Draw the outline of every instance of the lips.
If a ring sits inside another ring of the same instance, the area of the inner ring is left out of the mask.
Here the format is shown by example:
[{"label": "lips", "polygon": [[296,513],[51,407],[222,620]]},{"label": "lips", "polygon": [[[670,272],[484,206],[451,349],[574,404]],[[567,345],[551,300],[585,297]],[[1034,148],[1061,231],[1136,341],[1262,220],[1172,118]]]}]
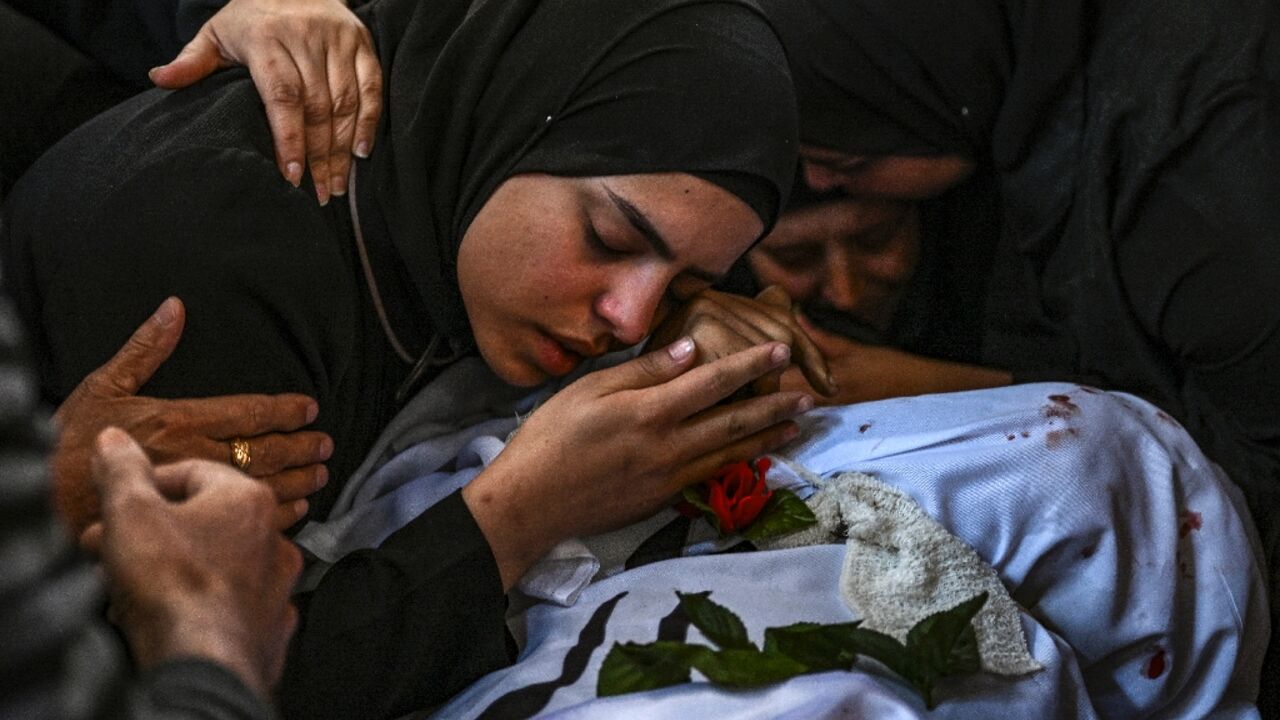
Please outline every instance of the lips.
[{"label": "lips", "polygon": [[539,333],[540,337],[536,350],[537,363],[545,373],[551,376],[561,376],[572,372],[584,359],[583,355],[576,352],[564,343],[553,336],[546,333]]}]

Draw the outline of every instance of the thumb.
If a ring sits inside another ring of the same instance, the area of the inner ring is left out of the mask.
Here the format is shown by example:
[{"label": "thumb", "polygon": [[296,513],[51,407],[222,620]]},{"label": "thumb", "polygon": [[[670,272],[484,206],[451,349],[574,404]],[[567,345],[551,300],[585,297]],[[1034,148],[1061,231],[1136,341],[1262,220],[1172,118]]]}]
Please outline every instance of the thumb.
[{"label": "thumb", "polygon": [[670,381],[692,367],[697,348],[692,338],[685,336],[658,350],[646,353],[630,361],[600,373],[601,379],[604,384],[604,392],[614,392],[629,389],[637,389],[654,386]]},{"label": "thumb", "polygon": [[156,86],[168,89],[177,89],[189,86],[231,63],[223,57],[218,46],[211,33],[203,27],[196,37],[182,49],[176,58],[169,63],[152,69],[148,72],[148,76]]},{"label": "thumb", "polygon": [[92,478],[102,500],[102,518],[104,523],[111,523],[113,515],[121,505],[123,500],[130,497],[147,497],[157,499],[161,498],[152,481],[152,467],[142,448],[126,433],[119,428],[109,427],[99,434],[95,443],[95,451],[92,461]]},{"label": "thumb", "polygon": [[138,328],[121,349],[106,363],[88,376],[85,383],[92,383],[94,388],[111,396],[128,396],[136,394],[172,353],[181,337],[185,318],[184,307],[178,298],[170,297],[161,304],[155,313]]}]

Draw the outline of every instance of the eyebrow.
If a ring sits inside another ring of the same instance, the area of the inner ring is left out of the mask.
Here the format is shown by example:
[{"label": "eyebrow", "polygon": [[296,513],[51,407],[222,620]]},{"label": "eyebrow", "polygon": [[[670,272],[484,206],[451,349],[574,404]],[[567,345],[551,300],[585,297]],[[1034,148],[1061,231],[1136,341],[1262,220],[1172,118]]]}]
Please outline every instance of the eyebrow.
[{"label": "eyebrow", "polygon": [[[675,256],[668,243],[646,215],[627,199],[620,196],[606,186],[605,191],[610,199],[633,227],[645,240],[659,257],[668,261],[674,260]],[[715,285],[725,278],[723,274],[715,273],[693,266],[683,269],[684,274]]]}]

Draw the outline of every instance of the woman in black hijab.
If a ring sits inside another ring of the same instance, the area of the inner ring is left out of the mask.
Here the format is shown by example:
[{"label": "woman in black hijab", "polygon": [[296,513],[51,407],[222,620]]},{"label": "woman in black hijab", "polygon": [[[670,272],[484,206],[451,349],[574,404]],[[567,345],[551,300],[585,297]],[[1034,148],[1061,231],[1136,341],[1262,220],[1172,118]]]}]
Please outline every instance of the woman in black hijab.
[{"label": "woman in black hijab", "polygon": [[[176,295],[187,305],[188,328],[176,351],[143,390],[159,397],[298,392],[319,400],[317,427],[335,439],[330,474],[345,479],[406,395],[452,359],[477,350],[502,380],[523,386],[571,371],[584,357],[641,340],[671,299],[686,299],[711,283],[771,225],[793,176],[796,142],[794,99],[781,46],[758,10],[740,0],[641,0],[613,4],[584,0],[383,0],[361,9],[382,58],[386,110],[373,156],[356,167],[350,203],[316,207],[312,187],[293,188],[279,177],[256,91],[243,71],[224,72],[184,92],[142,94],[80,129],[43,157],[14,191],[3,231],[6,277],[34,331],[38,359],[47,370],[46,398],[57,403],[112,352],[163,298]],[[353,555],[332,568],[316,591],[299,602],[302,618],[282,690],[286,710],[299,716],[373,717],[397,715],[442,699],[506,659],[503,592],[557,540],[624,524],[662,506],[680,483],[694,482],[728,459],[762,453],[796,431],[788,419],[809,401],[794,392],[711,407],[735,388],[786,363],[786,347],[771,342],[690,371],[695,349],[678,341],[672,349],[581,380],[533,415],[507,453],[464,491],[433,507],[374,551]],[[208,439],[192,450],[249,466],[271,463],[271,436]],[[312,497],[312,516],[323,517],[342,484],[336,481]]]},{"label": "woman in black hijab", "polygon": [[[1142,395],[1178,419],[1243,491],[1264,541],[1275,589],[1280,521],[1280,258],[1274,243],[1280,233],[1280,68],[1275,3],[1249,0],[1209,5],[1183,0],[1097,3],[1002,0],[899,1],[877,0],[765,0],[764,4],[787,45],[801,112],[802,153],[810,185],[866,195],[929,197],[972,172],[993,173],[998,182],[1003,237],[988,291],[983,355],[990,368],[957,374],[955,388],[1043,379],[1072,379]],[[917,363],[923,374],[949,372],[945,364]]]}]

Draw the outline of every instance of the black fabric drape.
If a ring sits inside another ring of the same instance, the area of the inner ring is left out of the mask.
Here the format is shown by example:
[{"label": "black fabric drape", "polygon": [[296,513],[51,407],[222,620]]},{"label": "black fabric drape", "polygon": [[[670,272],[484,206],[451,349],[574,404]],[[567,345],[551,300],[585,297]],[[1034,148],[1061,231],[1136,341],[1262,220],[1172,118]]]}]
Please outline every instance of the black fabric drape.
[{"label": "black fabric drape", "polygon": [[775,197],[763,220],[770,226],[789,188],[797,134],[792,91],[784,57],[770,28],[750,5],[729,0],[660,0],[602,5],[524,0],[489,2],[382,0],[363,8],[384,66],[387,108],[380,136],[390,151],[375,155],[360,191],[377,196],[392,239],[411,272],[437,330],[455,337],[466,330],[454,269],[461,234],[498,184],[513,173],[538,172],[575,176],[671,171],[745,175]]}]

